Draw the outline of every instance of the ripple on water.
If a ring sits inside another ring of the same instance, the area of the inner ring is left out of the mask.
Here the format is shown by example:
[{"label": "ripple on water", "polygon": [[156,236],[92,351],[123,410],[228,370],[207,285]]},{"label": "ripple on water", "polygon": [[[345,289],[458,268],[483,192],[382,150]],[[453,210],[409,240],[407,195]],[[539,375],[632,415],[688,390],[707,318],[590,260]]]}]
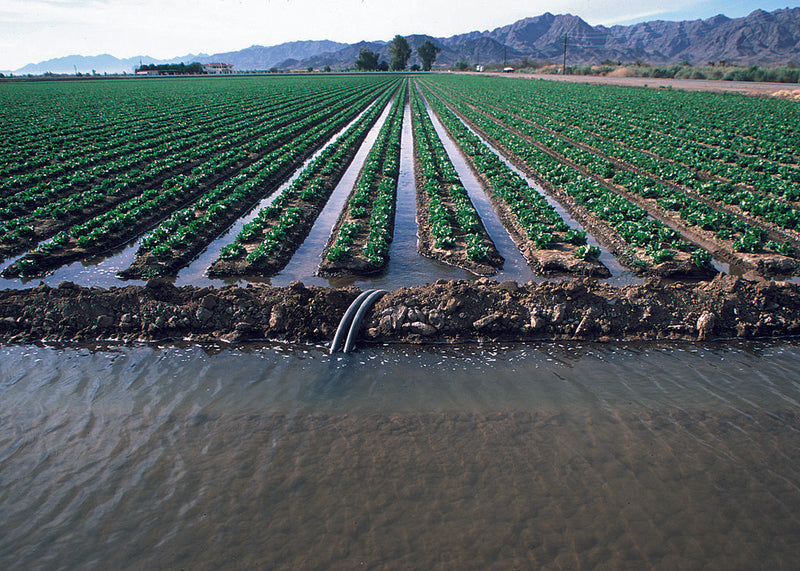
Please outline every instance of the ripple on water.
[{"label": "ripple on water", "polygon": [[411,346],[396,345],[364,349],[350,355],[328,355],[324,347],[280,345],[209,346],[1,347],[0,358],[0,564],[7,569],[99,567],[332,567],[381,566],[432,568],[445,562],[460,568],[617,567],[795,567],[800,556],[799,386],[800,346],[795,342],[735,342],[725,345],[692,343],[599,345],[585,343]]}]

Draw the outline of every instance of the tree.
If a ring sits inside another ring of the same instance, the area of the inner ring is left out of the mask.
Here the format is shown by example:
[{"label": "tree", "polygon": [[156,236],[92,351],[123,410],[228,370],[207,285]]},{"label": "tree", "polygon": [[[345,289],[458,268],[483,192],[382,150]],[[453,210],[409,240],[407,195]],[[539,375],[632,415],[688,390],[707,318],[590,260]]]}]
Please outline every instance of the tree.
[{"label": "tree", "polygon": [[431,68],[436,58],[437,54],[441,52],[441,49],[433,44],[430,40],[427,40],[417,48],[417,53],[422,62],[422,67],[423,71],[430,71]]},{"label": "tree", "polygon": [[396,35],[390,44],[389,51],[391,57],[390,64],[390,69],[394,71],[401,71],[406,68],[407,62],[411,55],[412,51],[406,39],[400,35]]},{"label": "tree", "polygon": [[389,65],[386,61],[382,60],[379,64],[378,66],[378,70],[382,72],[385,72],[389,71]]},{"label": "tree", "polygon": [[464,61],[460,61],[455,63],[454,67],[456,71],[466,71],[470,68],[470,64]]},{"label": "tree", "polygon": [[359,52],[359,56],[355,64],[356,68],[357,69],[365,71],[374,71],[378,69],[378,60],[379,54],[376,53],[366,48],[361,48]]}]

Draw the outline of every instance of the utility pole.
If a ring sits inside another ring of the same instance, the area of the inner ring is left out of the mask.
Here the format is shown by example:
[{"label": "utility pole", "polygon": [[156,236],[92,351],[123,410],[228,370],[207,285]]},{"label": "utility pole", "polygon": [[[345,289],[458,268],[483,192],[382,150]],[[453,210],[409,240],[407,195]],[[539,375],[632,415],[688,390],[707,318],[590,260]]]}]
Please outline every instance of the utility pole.
[{"label": "utility pole", "polygon": [[562,75],[566,75],[566,61],[567,41],[568,37],[565,33],[564,40],[564,51],[563,58]]}]

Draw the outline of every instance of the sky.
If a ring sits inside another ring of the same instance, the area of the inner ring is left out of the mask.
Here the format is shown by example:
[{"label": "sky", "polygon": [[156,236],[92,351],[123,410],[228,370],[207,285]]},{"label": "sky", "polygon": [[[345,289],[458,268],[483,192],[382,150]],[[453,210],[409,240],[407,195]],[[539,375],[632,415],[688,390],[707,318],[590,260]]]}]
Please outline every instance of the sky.
[{"label": "sky", "polygon": [[65,56],[110,54],[119,58],[147,55],[159,59],[202,53],[210,54],[238,50],[254,45],[268,46],[296,40],[330,40],[349,43],[365,40],[389,40],[396,35],[423,34],[444,37],[476,30],[483,31],[510,24],[522,18],[546,13],[578,15],[592,25],[630,24],[654,19],[673,20],[703,19],[722,13],[730,17],[742,17],[757,9],[769,11],[798,5],[774,0],[699,1],[695,0],[643,0],[616,2],[605,0],[225,0],[0,0],[0,70],[15,70],[27,64]]}]

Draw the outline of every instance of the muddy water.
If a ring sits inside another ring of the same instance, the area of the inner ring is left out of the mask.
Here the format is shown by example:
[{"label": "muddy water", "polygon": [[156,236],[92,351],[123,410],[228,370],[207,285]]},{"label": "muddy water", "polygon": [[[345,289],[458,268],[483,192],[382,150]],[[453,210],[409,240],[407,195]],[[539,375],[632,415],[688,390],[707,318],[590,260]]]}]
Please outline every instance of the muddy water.
[{"label": "muddy water", "polygon": [[439,568],[443,569],[580,568],[798,568],[800,552],[800,343],[759,342],[722,345],[562,345],[383,347],[330,358],[324,348],[253,345],[241,349],[209,346],[49,347],[0,347],[0,566],[4,569],[220,569]]},{"label": "muddy water", "polygon": [[[220,252],[224,246],[231,244],[246,224],[254,220],[260,211],[273,203],[300,175],[328,146],[332,144],[373,107],[371,105],[343,127],[309,157],[281,184],[273,190],[246,214],[240,218],[217,239],[210,244],[191,264],[180,271],[175,282],[176,286],[187,285],[212,285],[219,282],[228,283],[236,283],[241,280],[235,278],[216,280],[208,279],[207,272],[210,267],[219,257]],[[379,122],[383,123],[383,116]]]},{"label": "muddy water", "polygon": [[455,143],[436,116],[425,101],[426,107],[435,130],[461,180],[486,230],[498,251],[505,261],[502,268],[494,278],[498,280],[514,280],[520,283],[526,283],[534,278],[534,274],[528,265],[524,257],[495,212],[483,187],[471,169]]},{"label": "muddy water", "polygon": [[[222,247],[231,241],[241,228],[254,217],[259,209],[269,204],[300,173],[299,168],[291,178],[250,212],[241,218],[187,267],[180,271],[175,284],[220,287],[231,284],[245,285],[249,282],[269,283],[275,285],[285,285],[294,280],[302,280],[305,284],[336,287],[353,284],[363,288],[378,288],[395,289],[399,287],[431,283],[439,279],[456,280],[477,278],[473,274],[420,256],[417,251],[416,201],[413,156],[413,145],[408,104],[405,111],[401,145],[400,171],[398,180],[396,221],[389,263],[385,272],[374,276],[328,279],[315,276],[322,250],[343,203],[354,184],[360,169],[384,119],[386,112],[369,135],[331,199],[331,203],[323,212],[312,233],[285,270],[272,278],[251,277],[244,279],[210,279],[205,273]],[[42,281],[53,287],[65,280],[85,286],[113,287],[145,283],[137,280],[120,280],[116,273],[133,263],[141,238],[105,255],[67,265],[42,278],[9,280],[0,278],[0,289],[34,287]],[[14,258],[0,263],[0,271],[18,259]],[[334,142],[337,133],[327,144]]]},{"label": "muddy water", "polygon": [[[576,220],[534,180],[510,161],[500,151],[464,122],[464,126],[468,129],[508,167],[524,180],[529,187],[537,191],[559,215],[570,228],[585,231],[582,225]],[[587,232],[587,242],[591,245],[599,248],[601,253],[599,259],[609,270],[611,274],[611,278],[602,281],[616,285],[628,285],[645,281],[638,278],[629,270],[623,267],[620,263],[591,233]]]}]

